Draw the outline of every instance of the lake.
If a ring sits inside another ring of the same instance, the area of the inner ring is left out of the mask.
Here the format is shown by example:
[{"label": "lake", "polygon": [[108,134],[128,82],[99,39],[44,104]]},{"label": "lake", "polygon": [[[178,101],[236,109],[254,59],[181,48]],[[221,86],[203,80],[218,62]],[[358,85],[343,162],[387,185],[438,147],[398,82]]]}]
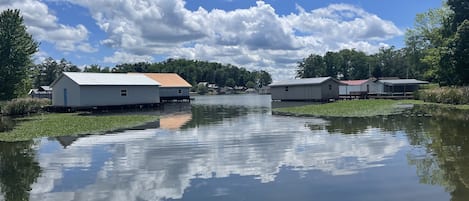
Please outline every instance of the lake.
[{"label": "lake", "polygon": [[270,96],[260,95],[234,95],[230,96],[197,96],[192,103],[168,104],[162,108],[159,126],[135,129],[102,135],[75,136],[36,139],[31,141],[11,143],[0,142],[0,200],[91,200],[272,200],[385,201],[397,200],[456,201],[469,200],[469,116],[463,112],[431,107],[410,109],[401,115],[366,118],[310,118],[288,117],[272,115]]}]

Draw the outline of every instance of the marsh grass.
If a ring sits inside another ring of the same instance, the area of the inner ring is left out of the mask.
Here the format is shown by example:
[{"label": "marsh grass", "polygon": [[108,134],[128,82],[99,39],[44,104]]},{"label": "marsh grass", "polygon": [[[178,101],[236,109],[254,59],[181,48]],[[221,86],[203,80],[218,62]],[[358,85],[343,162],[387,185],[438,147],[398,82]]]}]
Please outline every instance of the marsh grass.
[{"label": "marsh grass", "polygon": [[41,111],[43,107],[51,104],[51,100],[47,99],[43,99],[23,98],[19,98],[17,99],[13,99],[13,100],[0,103],[0,106],[2,115],[22,115],[26,114],[35,113]]},{"label": "marsh grass", "polygon": [[18,123],[13,130],[5,132],[0,132],[0,141],[21,141],[28,140],[40,137],[48,137],[65,136],[83,134],[97,134],[122,129],[130,128],[145,124],[146,123],[158,120],[158,117],[153,115],[138,115],[134,114],[130,115],[88,115],[81,113],[68,113],[66,114],[62,113],[60,114],[41,114],[29,117],[26,117],[17,119]]},{"label": "marsh grass", "polygon": [[273,109],[273,114],[299,116],[308,116],[331,117],[365,117],[395,114],[401,112],[403,107],[399,105],[412,105],[431,104],[443,107],[449,107],[459,109],[469,109],[469,105],[455,105],[441,104],[429,103],[418,100],[385,100],[371,99],[369,100],[345,100],[324,104],[315,104],[297,107],[293,107]]}]

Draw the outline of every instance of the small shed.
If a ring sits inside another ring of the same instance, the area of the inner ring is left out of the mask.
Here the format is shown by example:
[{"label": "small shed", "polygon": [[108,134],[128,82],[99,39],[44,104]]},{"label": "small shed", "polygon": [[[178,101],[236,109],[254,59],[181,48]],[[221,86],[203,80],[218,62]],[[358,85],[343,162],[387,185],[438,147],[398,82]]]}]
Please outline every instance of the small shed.
[{"label": "small shed", "polygon": [[371,94],[382,93],[382,83],[378,83],[376,79],[368,79],[364,80],[347,80],[339,81],[345,85],[343,85],[339,86],[339,94],[342,95],[348,95],[367,94]]},{"label": "small shed", "polygon": [[343,85],[339,81],[331,77],[320,77],[318,78],[312,78],[298,79],[285,81],[275,82],[270,85],[270,89],[272,100],[300,101],[322,101],[332,99],[339,99],[339,85]]},{"label": "small shed", "polygon": [[414,92],[418,90],[420,85],[424,84],[428,84],[430,82],[413,79],[390,79],[388,80],[379,80],[380,83],[382,83],[383,90],[381,90],[385,93],[399,93]]},{"label": "small shed", "polygon": [[51,88],[48,86],[41,86],[36,89],[31,89],[28,94],[31,98],[43,98],[52,99],[52,88]]},{"label": "small shed", "polygon": [[161,84],[159,89],[160,95],[160,101],[171,100],[189,100],[190,96],[189,93],[192,85],[190,84],[176,73],[144,73],[144,75],[156,81]]},{"label": "small shed", "polygon": [[160,103],[159,90],[159,83],[151,79],[144,75],[138,74],[108,73],[91,73],[65,72],[51,84],[52,89],[52,105],[56,107],[73,107],[77,108],[82,107],[107,106],[131,105],[146,104]]}]

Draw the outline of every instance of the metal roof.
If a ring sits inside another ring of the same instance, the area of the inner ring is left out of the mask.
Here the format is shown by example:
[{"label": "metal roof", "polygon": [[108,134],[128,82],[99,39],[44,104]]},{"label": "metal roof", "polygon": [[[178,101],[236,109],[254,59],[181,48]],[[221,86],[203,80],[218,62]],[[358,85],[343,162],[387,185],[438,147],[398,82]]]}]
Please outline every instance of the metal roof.
[{"label": "metal roof", "polygon": [[67,76],[79,85],[89,85],[118,86],[157,86],[161,84],[158,82],[142,74],[137,74],[115,73],[102,73],[70,72],[64,72],[61,77],[60,77],[50,85],[54,86],[57,81],[63,76]]},{"label": "metal roof", "polygon": [[40,86],[39,89],[41,89],[45,91],[52,91],[52,88],[48,86]]},{"label": "metal roof", "polygon": [[399,85],[416,84],[427,84],[430,82],[424,81],[413,79],[394,79],[392,80],[378,80],[381,82],[388,85]]},{"label": "metal roof", "polygon": [[340,84],[339,82],[331,77],[320,77],[316,78],[307,78],[290,80],[274,82],[268,86],[284,86],[301,85],[313,85],[320,84],[330,79],[331,79],[339,83]]},{"label": "metal roof", "polygon": [[190,84],[176,73],[144,73],[144,75],[160,83],[161,85],[161,87],[192,87],[192,85]]},{"label": "metal roof", "polygon": [[361,85],[367,82],[369,80],[343,80],[339,81],[347,85]]}]

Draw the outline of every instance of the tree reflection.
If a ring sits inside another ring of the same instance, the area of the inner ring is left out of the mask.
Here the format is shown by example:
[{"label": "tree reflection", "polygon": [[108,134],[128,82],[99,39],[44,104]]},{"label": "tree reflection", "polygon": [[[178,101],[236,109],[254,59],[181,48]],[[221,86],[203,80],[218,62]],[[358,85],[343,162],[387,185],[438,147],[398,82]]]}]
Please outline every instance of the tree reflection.
[{"label": "tree reflection", "polygon": [[7,131],[12,130],[15,125],[15,123],[12,118],[0,116],[0,133],[3,132]]},{"label": "tree reflection", "polygon": [[38,178],[41,172],[41,168],[35,158],[35,151],[32,149],[33,141],[28,141],[26,142],[17,142],[13,143],[5,142],[0,142],[0,186],[4,196],[5,200],[15,201],[18,200],[29,200],[29,191],[31,190],[31,186]]},{"label": "tree reflection", "polygon": [[421,182],[429,184],[436,184],[444,186],[447,191],[451,193],[452,201],[458,201],[467,200],[469,196],[469,126],[467,122],[469,115],[466,111],[449,109],[450,108],[437,108],[430,106],[421,106],[419,109],[431,114],[433,117],[429,119],[426,127],[425,132],[421,133],[420,137],[415,137],[410,141],[414,145],[420,145],[426,148],[426,154],[414,155],[409,156],[410,163],[416,165],[419,177],[421,178]]},{"label": "tree reflection", "polygon": [[[421,183],[443,186],[452,196],[452,201],[461,201],[469,199],[469,112],[462,110],[457,110],[449,108],[437,107],[430,105],[417,106],[403,114],[384,117],[352,118],[334,118],[328,119],[329,123],[325,128],[329,133],[352,134],[361,134],[370,128],[378,128],[385,132],[387,131],[391,132],[402,131],[406,133],[410,144],[417,148],[408,154],[408,160],[410,164],[416,166],[418,175]],[[311,130],[317,129],[314,125],[310,125]]]},{"label": "tree reflection", "polygon": [[182,127],[183,129],[199,127],[199,126],[212,124],[223,121],[224,119],[235,118],[240,116],[247,115],[250,109],[251,108],[228,106],[198,105],[194,105],[191,109],[192,115],[192,119],[188,122]]}]

